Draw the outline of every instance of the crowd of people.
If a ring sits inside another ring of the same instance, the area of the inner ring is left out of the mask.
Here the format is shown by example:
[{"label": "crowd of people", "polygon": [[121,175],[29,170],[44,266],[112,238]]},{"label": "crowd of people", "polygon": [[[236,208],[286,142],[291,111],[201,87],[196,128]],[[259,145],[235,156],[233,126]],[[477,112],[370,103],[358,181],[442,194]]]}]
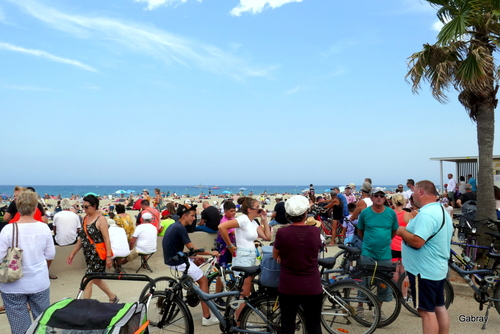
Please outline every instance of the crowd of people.
[{"label": "crowd of people", "polygon": [[[306,312],[308,333],[321,333],[320,316],[322,290],[317,260],[324,243],[323,230],[336,231],[337,226],[343,226],[344,243],[360,239],[361,256],[379,261],[400,261],[397,273],[407,270],[415,300],[426,334],[438,329],[440,333],[446,333],[450,327],[443,297],[443,282],[446,276],[452,227],[450,209],[475,199],[475,181],[471,175],[457,184],[450,173],[447,193],[438,195],[433,182],[407,180],[407,192],[400,184],[394,194],[389,194],[385,189],[372,186],[371,179],[366,178],[358,192],[354,184],[332,188],[329,193],[317,194],[312,183],[307,192],[295,196],[276,194],[274,209],[267,212],[263,206],[267,201],[267,194],[256,199],[250,196],[229,197],[221,203],[203,198],[179,200],[168,200],[157,187],[152,197],[146,188],[138,199],[131,197],[105,207],[100,206],[100,199],[93,195],[85,196],[72,205],[70,199],[61,198],[50,224],[40,199],[33,188],[16,187],[13,192],[15,197],[4,216],[6,223],[17,222],[20,227],[19,247],[24,250],[23,268],[25,275],[17,282],[0,284],[0,291],[13,334],[24,333],[31,322],[30,311],[34,318],[50,305],[50,278],[58,278],[48,272],[55,253],[54,245],[74,247],[67,260],[70,265],[81,249],[87,266],[86,272],[104,272],[117,264],[121,265],[134,260],[141,254],[153,254],[157,248],[157,236],[163,236],[162,245],[165,265],[180,271],[184,270],[184,264],[171,259],[186,247],[195,248],[189,233],[200,231],[213,234],[219,245],[218,251],[206,251],[206,255],[218,256],[221,263],[242,266],[252,266],[257,263],[254,241],[260,239],[273,242],[273,255],[281,265],[279,290],[282,310],[282,333],[294,333],[293,322],[300,305]],[[84,290],[84,298],[91,298],[93,285],[97,285],[108,297],[110,303],[119,303],[119,298],[103,280],[95,280]],[[208,292],[208,280],[197,266],[202,260],[193,258],[188,274],[198,283],[203,291]],[[0,231],[0,258],[4,257],[9,246],[12,230],[10,226]],[[202,302],[203,326],[216,325],[218,320]],[[140,210],[134,220],[126,209],[139,201]],[[250,276],[243,286],[242,295],[249,296],[252,280]],[[381,303],[389,301],[391,296],[382,290],[378,297]],[[319,216],[312,216],[316,206],[322,208]],[[322,219],[330,225],[318,223],[315,218]],[[334,245],[336,241],[333,235],[328,245]],[[201,211],[195,203],[201,203]]]}]

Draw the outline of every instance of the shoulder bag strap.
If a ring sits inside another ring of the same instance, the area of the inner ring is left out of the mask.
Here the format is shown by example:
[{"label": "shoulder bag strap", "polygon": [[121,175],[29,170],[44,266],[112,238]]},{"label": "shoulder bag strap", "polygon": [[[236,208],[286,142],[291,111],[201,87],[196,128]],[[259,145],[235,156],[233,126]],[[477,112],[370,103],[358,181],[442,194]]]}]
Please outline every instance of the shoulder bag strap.
[{"label": "shoulder bag strap", "polygon": [[19,235],[17,222],[15,222],[14,224],[13,222],[13,226],[12,243],[12,248],[18,247],[18,235]]},{"label": "shoulder bag strap", "polygon": [[443,227],[445,223],[445,213],[442,205],[439,206],[441,207],[443,214],[443,219],[441,227],[440,226],[439,230],[426,240],[426,242],[432,239]]}]

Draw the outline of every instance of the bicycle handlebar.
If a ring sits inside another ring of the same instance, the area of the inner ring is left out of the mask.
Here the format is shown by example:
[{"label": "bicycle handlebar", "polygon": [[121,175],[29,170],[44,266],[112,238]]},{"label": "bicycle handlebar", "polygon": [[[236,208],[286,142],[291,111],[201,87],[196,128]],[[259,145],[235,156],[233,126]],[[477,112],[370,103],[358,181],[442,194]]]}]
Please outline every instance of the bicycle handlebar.
[{"label": "bicycle handlebar", "polygon": [[166,261],[178,261],[182,259],[186,260],[183,262],[186,262],[188,258],[197,254],[198,253],[206,252],[205,251],[205,249],[198,249],[190,248],[188,252],[178,252],[177,255],[176,255]]},{"label": "bicycle handlebar", "polygon": [[89,282],[95,279],[121,280],[126,281],[146,281],[150,283],[150,288],[154,291],[155,287],[155,283],[153,279],[146,275],[140,274],[133,274],[105,273],[100,272],[96,273],[89,273],[84,275],[81,281],[80,286],[80,291],[84,291]]}]

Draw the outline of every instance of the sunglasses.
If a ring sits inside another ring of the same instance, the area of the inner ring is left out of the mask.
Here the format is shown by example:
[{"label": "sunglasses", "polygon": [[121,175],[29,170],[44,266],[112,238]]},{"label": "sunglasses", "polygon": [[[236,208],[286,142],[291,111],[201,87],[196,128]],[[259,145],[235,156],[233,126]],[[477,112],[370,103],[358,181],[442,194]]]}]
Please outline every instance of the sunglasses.
[{"label": "sunglasses", "polygon": [[259,208],[249,208],[253,210],[258,210],[258,214],[262,213],[263,210]]},{"label": "sunglasses", "polygon": [[375,197],[373,198],[385,198],[385,194],[375,194],[371,196]]},{"label": "sunglasses", "polygon": [[85,209],[89,209],[88,208],[93,206],[90,205],[83,205],[84,210]]}]

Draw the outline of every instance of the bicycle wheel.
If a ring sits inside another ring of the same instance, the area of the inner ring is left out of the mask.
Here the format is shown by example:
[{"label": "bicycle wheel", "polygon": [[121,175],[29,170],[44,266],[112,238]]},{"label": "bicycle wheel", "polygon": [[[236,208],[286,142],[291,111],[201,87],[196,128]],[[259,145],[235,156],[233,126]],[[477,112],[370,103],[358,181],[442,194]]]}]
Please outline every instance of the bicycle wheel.
[{"label": "bicycle wheel", "polygon": [[497,282],[494,288],[493,298],[495,299],[494,304],[495,308],[500,315],[500,282]]},{"label": "bicycle wheel", "polygon": [[380,308],[377,298],[365,287],[357,283],[350,281],[339,281],[324,288],[324,294],[321,315],[321,321],[323,326],[328,332],[333,334],[342,333],[371,333],[376,330],[380,320]]},{"label": "bicycle wheel", "polygon": [[373,275],[372,273],[364,272],[359,272],[354,275],[353,278],[362,280],[361,284],[368,288],[377,298],[379,302],[381,310],[381,319],[378,327],[383,327],[388,325],[395,321],[399,314],[401,309],[402,300],[401,293],[396,284],[389,276],[378,272]]},{"label": "bicycle wheel", "polygon": [[[235,287],[235,281],[236,280],[232,279],[233,275],[232,271],[225,271],[225,277],[223,278],[219,272],[213,274],[208,277],[209,293],[212,294],[219,292],[225,292],[232,291]],[[229,300],[225,300],[221,298],[218,298],[213,301],[219,309],[224,310],[229,302]],[[225,284],[221,284],[222,291],[217,291],[217,279],[225,279]]]},{"label": "bicycle wheel", "polygon": [[[155,285],[156,286],[155,291],[164,291],[169,288],[173,286],[174,283],[177,283],[177,280],[171,277],[163,276],[154,279]],[[143,289],[139,297],[139,300],[143,300],[143,299],[147,294],[149,291],[150,287],[150,283],[148,283]]]},{"label": "bicycle wheel", "polygon": [[[149,327],[149,333],[165,333],[193,334],[194,330],[194,326],[192,316],[187,306],[180,297],[175,296],[170,303],[167,300],[165,291],[155,291],[149,304],[147,310],[147,317],[150,322]],[[163,318],[165,312],[167,312],[163,326],[158,325]]]},{"label": "bicycle wheel", "polygon": [[[412,297],[411,288],[407,277],[407,273],[405,272],[401,274],[397,285],[399,289],[402,293],[402,303],[405,308],[411,313],[419,317],[418,311],[414,305]],[[452,302],[454,298],[454,292],[450,281],[447,278],[444,283],[444,289],[445,307],[448,309]],[[406,297],[404,291],[406,289]]]},{"label": "bicycle wheel", "polygon": [[[267,321],[263,320],[259,314],[247,305],[240,314],[240,328],[252,331],[270,331],[274,333],[281,333],[281,311],[279,307],[279,301],[278,297],[269,297],[263,296],[249,301],[254,308],[258,310]],[[301,310],[298,310],[296,320],[295,333],[299,333],[306,334],[305,322],[305,318]]]}]

